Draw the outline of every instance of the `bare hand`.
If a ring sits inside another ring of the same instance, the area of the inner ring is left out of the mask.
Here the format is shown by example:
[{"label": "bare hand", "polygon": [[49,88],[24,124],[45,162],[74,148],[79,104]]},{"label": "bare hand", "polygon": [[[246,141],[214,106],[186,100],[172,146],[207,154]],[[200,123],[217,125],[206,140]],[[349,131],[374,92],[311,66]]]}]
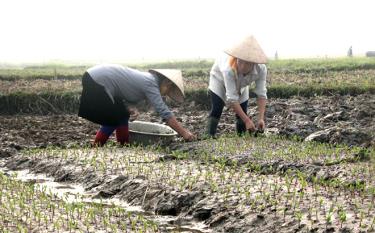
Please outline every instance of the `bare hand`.
[{"label": "bare hand", "polygon": [[193,141],[197,139],[197,137],[189,131],[188,130],[183,134],[185,135],[182,135],[185,141]]},{"label": "bare hand", "polygon": [[265,123],[263,119],[259,119],[261,120],[258,120],[258,130],[264,131],[263,130],[265,129]]},{"label": "bare hand", "polygon": [[135,108],[129,108],[130,118],[129,116],[129,121],[133,121],[136,120],[139,115],[139,113],[137,109]]},{"label": "bare hand", "polygon": [[256,130],[255,126],[253,122],[249,117],[248,120],[245,122],[246,126],[246,130],[251,131],[249,132],[254,132]]}]

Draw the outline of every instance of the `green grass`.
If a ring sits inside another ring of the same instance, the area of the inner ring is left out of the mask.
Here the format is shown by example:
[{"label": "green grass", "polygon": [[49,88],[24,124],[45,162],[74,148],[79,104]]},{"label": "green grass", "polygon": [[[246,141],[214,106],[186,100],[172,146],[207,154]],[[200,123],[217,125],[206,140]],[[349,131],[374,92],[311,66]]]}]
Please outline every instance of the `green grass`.
[{"label": "green grass", "polygon": [[[356,57],[354,58],[316,59],[282,60],[271,60],[268,66],[268,98],[289,98],[293,96],[301,96],[308,97],[324,95],[356,95],[366,93],[375,94],[375,59]],[[51,63],[47,64],[9,67],[0,65],[0,105],[2,113],[35,112],[55,112],[76,111],[78,103],[79,94],[82,87],[80,81],[82,75],[90,65],[78,65]],[[181,61],[147,64],[135,64],[131,66],[143,70],[150,68],[176,68],[181,69],[185,78],[185,85],[187,101],[195,101],[197,105],[207,107],[207,90],[209,78],[209,72],[213,61],[204,60],[198,61]]]},{"label": "green grass", "polygon": [[354,85],[356,84],[348,85],[312,85],[298,86],[278,84],[268,88],[268,98],[290,98],[294,96],[312,97],[317,96],[321,96],[344,95],[350,95],[354,96],[366,93],[375,94],[375,85]]},{"label": "green grass", "polygon": [[[13,114],[26,113],[41,114],[56,113],[77,113],[79,104],[80,91],[55,90],[51,91],[33,92],[17,92],[6,94],[0,94],[0,114]],[[279,85],[275,85],[268,88],[268,98],[290,98],[294,96],[312,97],[326,95],[357,95],[367,93],[375,94],[375,86],[373,85],[366,86],[366,85],[359,86],[351,85],[352,86],[345,85],[331,86],[333,85],[323,86],[307,85],[302,87],[298,86]],[[198,89],[188,89],[185,94],[186,102],[192,102],[194,101],[197,108],[207,109],[210,104],[207,94],[207,88],[200,88]],[[176,106],[176,103],[167,101],[169,106]],[[253,93],[252,97],[256,97]]]},{"label": "green grass", "polygon": [[88,67],[61,67],[53,68],[49,66],[44,67],[32,68],[24,67],[26,68],[0,69],[0,80],[7,80],[30,79],[43,79],[48,80],[57,78],[60,79],[80,79],[87,68]]},{"label": "green grass", "polygon": [[375,58],[359,57],[354,57],[352,58],[346,57],[344,58],[331,58],[321,59],[323,58],[317,59],[298,59],[278,60],[274,60],[270,62],[269,67],[270,70],[280,71],[297,72],[313,72],[336,71],[348,70],[365,69],[375,69]]},{"label": "green grass", "polygon": [[[361,70],[375,69],[375,58],[357,57],[353,58],[338,58],[316,59],[298,59],[276,60],[272,60],[267,64],[269,71],[278,73],[303,72],[312,73],[320,73],[328,71],[338,71]],[[54,77],[80,78],[86,69],[93,64],[76,65],[55,63],[46,63],[48,64],[18,65],[0,65],[0,79],[33,78],[56,78]],[[131,64],[128,66],[143,70],[151,68],[165,68],[182,69],[186,77],[193,76],[208,76],[209,71],[213,64],[213,60],[188,60],[184,61],[169,61],[157,63]]]},{"label": "green grass", "polygon": [[79,100],[79,94],[77,93],[66,92],[62,93],[47,93],[49,92],[41,93],[24,93],[14,93],[7,95],[0,95],[0,114],[11,114],[34,113],[40,114],[57,113],[74,113],[78,112]]}]

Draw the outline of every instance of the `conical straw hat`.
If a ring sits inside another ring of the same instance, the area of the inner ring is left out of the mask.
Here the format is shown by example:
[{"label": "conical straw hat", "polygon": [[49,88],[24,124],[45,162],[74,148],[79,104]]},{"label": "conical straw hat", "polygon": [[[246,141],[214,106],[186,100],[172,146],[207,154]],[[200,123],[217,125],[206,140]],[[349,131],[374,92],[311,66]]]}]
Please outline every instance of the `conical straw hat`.
[{"label": "conical straw hat", "polygon": [[183,80],[182,73],[180,70],[174,69],[150,69],[149,72],[157,75],[161,75],[161,76],[166,78],[175,84],[174,88],[168,92],[168,96],[174,100],[178,102],[183,102],[184,96],[184,85]]},{"label": "conical straw hat", "polygon": [[267,58],[265,54],[260,46],[254,36],[250,35],[252,36],[248,36],[239,42],[237,43],[232,47],[228,49],[224,50],[224,52],[234,57],[238,58],[242,60],[259,64],[263,64],[267,63]]}]

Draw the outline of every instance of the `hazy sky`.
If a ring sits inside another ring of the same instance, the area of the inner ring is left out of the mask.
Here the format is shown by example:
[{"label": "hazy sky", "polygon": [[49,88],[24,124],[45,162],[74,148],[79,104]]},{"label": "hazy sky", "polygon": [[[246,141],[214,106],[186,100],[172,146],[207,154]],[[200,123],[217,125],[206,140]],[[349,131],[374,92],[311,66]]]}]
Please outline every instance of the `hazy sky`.
[{"label": "hazy sky", "polygon": [[139,59],[151,60],[156,59],[164,60],[186,58],[215,58],[217,54],[233,40],[248,34],[254,34],[268,56],[273,57],[277,49],[280,58],[287,57],[345,56],[349,47],[353,46],[354,55],[363,55],[368,50],[375,50],[375,0],[369,0],[244,0],[121,0],[0,0],[0,62],[13,61],[47,61],[52,59],[65,60],[89,60],[105,62]]}]

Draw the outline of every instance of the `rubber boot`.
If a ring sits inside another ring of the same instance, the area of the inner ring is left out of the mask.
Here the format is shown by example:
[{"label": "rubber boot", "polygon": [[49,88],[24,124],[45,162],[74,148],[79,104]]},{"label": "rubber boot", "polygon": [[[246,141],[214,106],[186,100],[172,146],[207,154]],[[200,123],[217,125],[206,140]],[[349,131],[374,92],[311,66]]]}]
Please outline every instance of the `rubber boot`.
[{"label": "rubber boot", "polygon": [[118,143],[119,141],[120,145],[124,145],[129,143],[129,130],[128,125],[122,125],[124,126],[117,127],[116,130],[116,137]]},{"label": "rubber boot", "polygon": [[242,119],[238,118],[236,118],[236,130],[238,135],[241,136],[246,132],[246,125],[243,121]]},{"label": "rubber boot", "polygon": [[100,130],[97,131],[93,144],[91,145],[95,147],[97,146],[101,147],[104,146],[104,143],[105,145],[109,137],[109,135],[108,135],[102,131]]},{"label": "rubber boot", "polygon": [[109,126],[104,126],[104,125],[97,131],[95,139],[93,143],[93,146],[104,146],[106,143],[108,139],[115,129],[117,127]]},{"label": "rubber boot", "polygon": [[214,137],[216,136],[217,128],[219,121],[219,119],[212,117],[208,117],[207,128],[206,132],[209,137]]}]

